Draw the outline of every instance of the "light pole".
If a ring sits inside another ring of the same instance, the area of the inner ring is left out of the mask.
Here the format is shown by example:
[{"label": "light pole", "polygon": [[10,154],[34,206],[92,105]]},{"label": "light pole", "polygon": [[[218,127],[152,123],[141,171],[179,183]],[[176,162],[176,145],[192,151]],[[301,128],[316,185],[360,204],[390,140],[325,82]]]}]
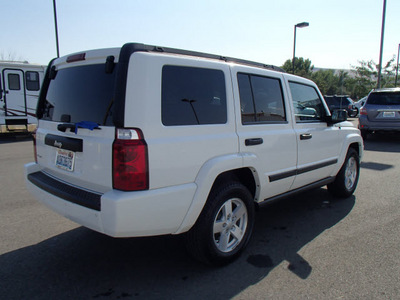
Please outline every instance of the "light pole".
[{"label": "light pole", "polygon": [[57,20],[56,5],[56,0],[53,0],[53,4],[54,18],[55,28],[56,42],[57,58],[60,56],[59,53],[59,49],[58,32]]},{"label": "light pole", "polygon": [[381,79],[382,61],[382,56],[384,39],[385,23],[386,5],[386,0],[384,0],[383,3],[382,23],[381,32],[381,39],[380,48],[379,67],[378,74],[377,87],[378,89],[381,88]]},{"label": "light pole", "polygon": [[399,43],[398,50],[397,60],[396,71],[395,84],[395,88],[397,85],[398,72],[399,66],[399,61],[400,49],[400,45]]},{"label": "light pole", "polygon": [[301,22],[303,23],[299,23],[295,25],[294,26],[294,39],[293,56],[292,65],[292,69],[293,75],[295,72],[295,56],[296,40],[296,29],[298,28],[302,28],[310,26],[308,22]]}]

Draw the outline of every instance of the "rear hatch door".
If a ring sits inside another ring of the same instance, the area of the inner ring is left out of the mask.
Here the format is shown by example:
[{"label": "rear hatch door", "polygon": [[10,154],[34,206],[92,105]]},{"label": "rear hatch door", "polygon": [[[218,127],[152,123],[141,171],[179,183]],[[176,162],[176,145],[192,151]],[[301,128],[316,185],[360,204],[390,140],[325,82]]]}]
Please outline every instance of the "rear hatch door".
[{"label": "rear hatch door", "polygon": [[367,112],[367,116],[369,121],[378,122],[400,122],[400,93],[384,92],[380,92],[378,93],[372,93],[368,99],[365,107]]},{"label": "rear hatch door", "polygon": [[[118,49],[109,49],[107,50],[97,50],[55,60],[48,71],[48,84],[44,86],[38,108],[39,124],[36,137],[37,161],[44,173],[59,181],[88,190],[103,193],[112,188],[112,149],[115,133],[111,112],[114,91],[118,54]],[[107,57],[112,57],[113,63],[106,63]]]}]

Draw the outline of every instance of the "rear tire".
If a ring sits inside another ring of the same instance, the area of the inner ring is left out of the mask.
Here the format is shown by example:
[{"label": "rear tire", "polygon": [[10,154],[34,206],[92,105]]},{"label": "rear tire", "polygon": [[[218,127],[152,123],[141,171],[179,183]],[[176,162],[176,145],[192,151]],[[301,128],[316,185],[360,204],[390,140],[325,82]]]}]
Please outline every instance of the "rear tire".
[{"label": "rear tire", "polygon": [[369,132],[367,130],[363,129],[361,130],[359,131],[361,131],[361,135],[363,139],[363,140],[367,140]]},{"label": "rear tire", "polygon": [[207,264],[216,265],[223,265],[232,261],[237,258],[249,242],[253,230],[254,222],[254,204],[252,195],[245,186],[237,182],[229,182],[219,186],[211,191],[206,204],[194,227],[186,234],[186,245],[189,252],[194,258]]},{"label": "rear tire", "polygon": [[330,193],[338,197],[343,198],[347,198],[351,196],[354,192],[357,186],[358,181],[359,177],[360,165],[359,158],[358,154],[355,149],[349,148],[343,165],[336,177],[335,181],[327,186]]}]

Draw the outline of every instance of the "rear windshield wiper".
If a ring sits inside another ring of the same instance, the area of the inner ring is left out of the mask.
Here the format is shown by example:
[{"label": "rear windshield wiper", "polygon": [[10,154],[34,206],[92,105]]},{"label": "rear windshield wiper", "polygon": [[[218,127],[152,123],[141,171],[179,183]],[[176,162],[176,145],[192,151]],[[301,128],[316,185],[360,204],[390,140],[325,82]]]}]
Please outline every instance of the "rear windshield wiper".
[{"label": "rear windshield wiper", "polygon": [[57,127],[58,130],[64,132],[66,131],[66,129],[70,128],[71,131],[75,131],[76,126],[74,125],[76,124],[70,123],[62,123],[64,124],[59,124]]},{"label": "rear windshield wiper", "polygon": [[69,128],[71,132],[74,131],[76,135],[77,134],[78,128],[85,128],[91,130],[92,130],[96,129],[101,130],[98,123],[93,122],[89,121],[80,121],[82,122],[72,123],[63,123],[58,125],[57,128],[59,131],[64,132]]}]

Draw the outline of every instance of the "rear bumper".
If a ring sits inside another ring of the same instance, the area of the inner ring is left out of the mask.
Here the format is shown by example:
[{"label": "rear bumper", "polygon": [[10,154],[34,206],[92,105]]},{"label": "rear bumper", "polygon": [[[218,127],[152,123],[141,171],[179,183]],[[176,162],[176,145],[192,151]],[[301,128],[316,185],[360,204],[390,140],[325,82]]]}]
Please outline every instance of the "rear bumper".
[{"label": "rear bumper", "polygon": [[359,120],[359,129],[363,130],[376,131],[400,131],[400,121],[395,121],[391,122],[383,121],[376,122],[370,121],[365,117],[360,117]]},{"label": "rear bumper", "polygon": [[196,188],[194,183],[152,190],[135,192],[126,192],[113,190],[101,195],[62,183],[52,177],[47,187],[42,183],[47,181],[46,174],[42,173],[39,166],[35,163],[25,164],[26,182],[28,190],[41,202],[56,212],[77,223],[96,231],[115,237],[126,237],[149,236],[175,233],[180,226],[191,204]]}]

